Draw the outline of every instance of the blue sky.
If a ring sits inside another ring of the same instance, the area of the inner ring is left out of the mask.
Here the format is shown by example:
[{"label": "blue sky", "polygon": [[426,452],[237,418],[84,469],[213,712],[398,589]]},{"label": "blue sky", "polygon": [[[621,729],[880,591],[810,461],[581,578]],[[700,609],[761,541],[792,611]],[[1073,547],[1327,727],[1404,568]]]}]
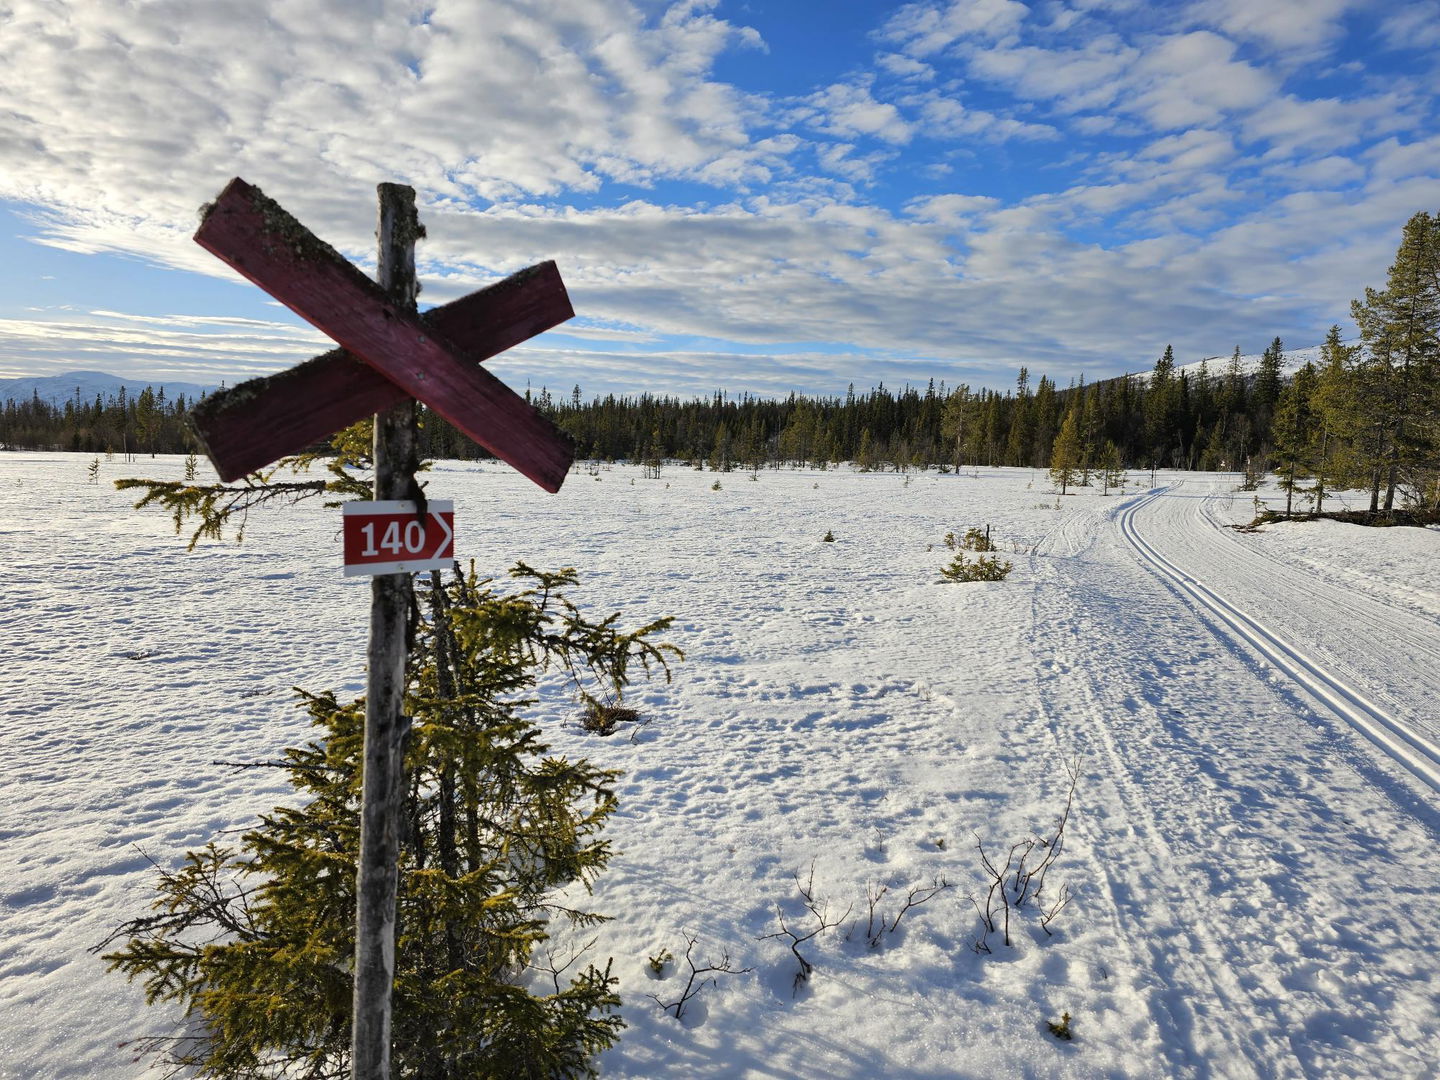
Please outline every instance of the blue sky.
[{"label": "blue sky", "polygon": [[0,0],[0,378],[94,368],[141,379],[231,383],[303,360],[327,342],[191,242],[198,208],[236,174],[258,185],[362,266],[373,257],[374,184],[388,179],[414,185],[430,235],[418,252],[426,301],[443,302],[539,259],[556,258],[581,318],[491,362],[502,379],[558,392],[826,394],[908,382],[1008,386],[1021,364],[1065,383],[1148,368],[1169,342],[1181,361],[1262,348],[1277,334],[1295,348],[1317,343],[1367,285],[1380,285],[1408,216],[1440,208],[1439,5],[1435,0],[1221,0],[1152,4],[1118,0],[925,0],[909,4],[756,0],[745,2],[293,0]]}]

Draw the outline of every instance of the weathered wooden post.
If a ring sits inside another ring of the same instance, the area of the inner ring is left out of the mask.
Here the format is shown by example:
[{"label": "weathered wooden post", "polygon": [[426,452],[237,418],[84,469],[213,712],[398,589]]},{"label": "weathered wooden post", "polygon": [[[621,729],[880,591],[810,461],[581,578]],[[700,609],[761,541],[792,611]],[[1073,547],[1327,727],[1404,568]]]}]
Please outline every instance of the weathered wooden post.
[{"label": "weathered wooden post", "polygon": [[[356,895],[356,940],[352,1036],[352,1075],[355,1080],[390,1080],[391,993],[394,973],[400,818],[403,810],[403,749],[409,723],[403,712],[406,656],[406,623],[414,598],[410,573],[374,575],[372,585],[362,795],[362,824]],[[415,240],[421,235],[412,187],[381,183],[378,190],[378,280],[383,291],[395,306],[410,313],[416,310]],[[374,417],[373,497],[376,501],[412,499],[416,495],[417,445],[416,403],[412,398],[392,406]]]},{"label": "weathered wooden post", "polygon": [[[222,480],[235,480],[286,454],[294,454],[366,415],[375,414],[374,504],[381,515],[402,500],[411,512],[418,502],[417,398],[547,491],[559,491],[574,457],[571,442],[535,409],[479,366],[482,361],[574,315],[554,262],[542,263],[421,316],[416,313],[415,241],[422,235],[411,187],[379,185],[379,287],[260,191],[236,177],[205,211],[195,241],[336,340],[342,347],[291,369],[213,395],[191,414],[192,425]],[[380,540],[392,563],[367,550],[345,572],[374,573],[371,607],[360,857],[358,863],[352,1045],[352,1080],[389,1080],[400,825],[404,795],[403,746],[409,723],[403,715],[408,619],[412,603],[412,573],[453,536],[446,514],[433,513],[438,543],[426,524],[408,523],[404,542]]]}]

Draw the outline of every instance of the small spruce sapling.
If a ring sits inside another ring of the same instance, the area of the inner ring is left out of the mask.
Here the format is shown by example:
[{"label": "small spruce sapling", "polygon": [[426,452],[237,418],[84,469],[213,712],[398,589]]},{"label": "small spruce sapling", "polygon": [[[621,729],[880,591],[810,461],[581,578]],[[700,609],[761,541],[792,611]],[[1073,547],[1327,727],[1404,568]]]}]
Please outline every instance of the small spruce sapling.
[{"label": "small spruce sapling", "polygon": [[978,556],[972,560],[968,560],[963,552],[958,552],[949,565],[941,568],[940,572],[943,580],[949,582],[998,581],[1004,580],[1014,567],[1010,561],[1001,562],[998,556]]},{"label": "small spruce sapling", "polygon": [[946,547],[957,554],[951,563],[940,570],[943,580],[960,582],[1004,580],[1013,567],[1008,561],[1002,563],[997,556],[980,556],[972,560],[966,558],[965,552],[987,553],[997,551],[996,545],[991,541],[990,528],[987,524],[983,532],[977,527],[969,527],[962,538],[957,539],[953,532],[947,533],[944,540]]},{"label": "small spruce sapling", "polygon": [[945,546],[952,551],[992,552],[999,549],[991,539],[991,530],[988,524],[983,531],[976,527],[968,528],[962,537],[957,538],[954,532],[948,532],[943,539]]},{"label": "small spruce sapling", "polygon": [[663,978],[674,959],[673,955],[668,948],[662,948],[660,952],[647,958],[648,967],[653,978]]}]

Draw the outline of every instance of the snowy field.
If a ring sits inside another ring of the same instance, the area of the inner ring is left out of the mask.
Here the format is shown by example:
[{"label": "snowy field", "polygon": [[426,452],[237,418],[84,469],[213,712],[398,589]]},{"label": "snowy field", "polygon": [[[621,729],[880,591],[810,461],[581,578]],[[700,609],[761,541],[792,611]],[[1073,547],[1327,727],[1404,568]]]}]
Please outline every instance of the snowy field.
[{"label": "snowy field", "polygon": [[[515,561],[581,572],[575,599],[592,612],[624,611],[626,625],[673,614],[673,640],[689,654],[671,683],[637,687],[632,700],[653,719],[634,739],[586,735],[559,698],[546,701],[544,723],[556,749],[626,771],[610,834],[621,854],[600,878],[593,907],[611,915],[591,954],[615,957],[629,1029],[600,1063],[606,1077],[916,1078],[991,1077],[1434,1077],[1440,1067],[1440,758],[1440,532],[1313,523],[1239,533],[1222,526],[1252,519],[1256,505],[1230,475],[1160,475],[1154,491],[1055,497],[1043,472],[986,468],[957,476],[794,472],[710,474],[669,466],[657,481],[626,467],[575,473],[556,497],[495,466],[442,462],[430,476],[431,496],[456,500],[461,552],[497,574]],[[179,478],[180,458],[103,463],[93,486],[82,455],[0,454],[0,537],[9,567],[0,610],[0,807],[0,1075],[29,1080],[147,1076],[118,1042],[172,1023],[86,950],[150,902],[149,856],[165,864],[289,797],[282,776],[216,767],[214,760],[265,760],[308,734],[288,687],[360,692],[368,588],[339,574],[338,513],[313,504],[252,514],[244,545],[205,543],[189,555],[163,512],[135,512],[109,482],[126,474]],[[1047,935],[1028,908],[988,955],[974,950],[985,886],[975,834],[993,855],[1055,826],[1077,760],[1075,806],[1046,892],[1072,891]],[[1003,583],[938,584],[945,533],[988,524],[1015,569]],[[752,969],[705,986],[678,1022],[649,997],[678,998],[686,965],[654,979],[646,959],[694,937],[694,961]],[[802,935],[814,926],[796,889],[813,871],[813,898],[839,925],[801,947],[815,971],[800,991],[776,910]],[[871,949],[866,939],[867,888],[891,917],[911,887],[950,883]],[[1048,1031],[1069,1012],[1073,1042]]]}]

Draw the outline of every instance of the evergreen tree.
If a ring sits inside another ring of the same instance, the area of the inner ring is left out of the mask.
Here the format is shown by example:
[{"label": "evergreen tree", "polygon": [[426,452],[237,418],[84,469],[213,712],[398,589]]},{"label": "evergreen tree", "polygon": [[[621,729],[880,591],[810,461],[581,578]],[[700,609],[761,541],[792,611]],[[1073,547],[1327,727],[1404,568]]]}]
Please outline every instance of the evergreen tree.
[{"label": "evergreen tree", "polygon": [[665,445],[658,427],[652,429],[649,441],[643,454],[642,460],[644,478],[659,479],[665,454]]},{"label": "evergreen tree", "polygon": [[971,433],[971,429],[975,422],[976,400],[970,393],[968,386],[962,385],[953,390],[944,403],[940,427],[941,436],[948,444],[953,455],[953,466],[956,472],[960,470]]},{"label": "evergreen tree", "polygon": [[1238,468],[1245,462],[1251,449],[1249,436],[1248,399],[1244,373],[1242,368],[1240,347],[1236,345],[1229,359],[1216,396],[1215,410],[1216,416],[1207,439],[1211,468]]},{"label": "evergreen tree", "polygon": [[1038,467],[1048,461],[1055,440],[1061,406],[1057,399],[1054,382],[1047,375],[1041,375],[1031,408],[1033,420],[1032,444],[1027,464]]},{"label": "evergreen tree", "polygon": [[1332,325],[1321,348],[1321,359],[1313,401],[1320,437],[1320,445],[1317,452],[1317,471],[1314,489],[1316,513],[1321,512],[1328,487],[1350,487],[1364,482],[1366,474],[1356,448],[1365,426],[1357,414],[1353,397],[1352,365],[1355,349],[1342,343],[1339,325]]},{"label": "evergreen tree", "polygon": [[859,446],[856,458],[856,462],[861,471],[868,472],[874,470],[878,462],[878,456],[876,452],[869,428],[867,427],[861,431]]},{"label": "evergreen tree", "polygon": [[[1378,458],[1372,493],[1372,510],[1377,509],[1379,489],[1385,487],[1383,511],[1393,511],[1396,492],[1402,482],[1408,482],[1417,502],[1422,502],[1431,477],[1440,472],[1440,215],[1415,214],[1403,228],[1402,239],[1383,291],[1366,288],[1364,299],[1352,302],[1352,316],[1360,329],[1364,352],[1357,397],[1378,425]],[[1440,489],[1437,485],[1436,504],[1440,506]]]},{"label": "evergreen tree", "polygon": [[1092,384],[1087,389],[1082,376],[1081,385],[1078,392],[1080,400],[1079,434],[1081,447],[1080,477],[1078,482],[1080,486],[1090,486],[1091,476],[1098,459],[1098,444],[1101,422],[1098,386]]},{"label": "evergreen tree", "polygon": [[1067,413],[1054,443],[1050,459],[1050,477],[1053,483],[1059,486],[1061,495],[1067,494],[1068,486],[1078,478],[1082,453],[1079,434],[1079,407],[1072,407]]},{"label": "evergreen tree", "polygon": [[137,443],[140,449],[148,450],[152,458],[155,456],[157,443],[163,424],[163,397],[158,406],[156,395],[152,387],[148,386],[137,396],[135,408],[136,416],[135,422],[137,437]]},{"label": "evergreen tree", "polygon": [[1108,495],[1112,487],[1123,493],[1127,480],[1120,449],[1114,442],[1107,442],[1101,458],[1101,466],[1103,481],[1102,495]]},{"label": "evergreen tree", "polygon": [[[664,670],[674,647],[651,641],[669,619],[623,633],[612,616],[596,623],[569,602],[574,571],[546,574],[518,565],[511,573],[524,587],[507,595],[471,575],[431,576],[407,675],[406,712],[414,720],[404,750],[407,777],[396,938],[392,1073],[396,1080],[492,1080],[594,1076],[593,1056],[614,1042],[622,1025],[611,970],[589,967],[552,993],[527,990],[523,977],[554,916],[582,928],[603,918],[558,901],[556,892],[576,882],[588,887],[612,854],[600,831],[616,805],[613,772],[550,756],[537,724],[525,715],[541,673],[563,672],[590,710],[617,699],[635,666]],[[198,1024],[184,1037],[148,1041],[170,1064],[216,1078],[280,1077],[340,1078],[348,1075],[356,859],[358,855],[364,703],[302,692],[302,703],[319,732],[316,741],[285,751],[283,763],[300,802],[267,815],[233,847],[213,841],[161,876],[154,914],[127,922],[106,944],[124,941],[104,958],[146,989],[148,1000],[177,1001]]]},{"label": "evergreen tree", "polygon": [[1027,368],[1021,366],[1017,379],[1017,391],[1011,415],[1005,451],[1005,464],[1017,466],[1030,466],[1031,455],[1034,427],[1034,419],[1031,407],[1033,399],[1028,387],[1029,372]]},{"label": "evergreen tree", "polygon": [[1174,358],[1172,346],[1168,345],[1157,362],[1144,396],[1144,430],[1145,446],[1152,468],[1164,465],[1176,440],[1177,430],[1176,423],[1179,411],[1178,385],[1174,375]]},{"label": "evergreen tree", "polygon": [[733,470],[731,439],[728,426],[722,421],[717,428],[708,463],[712,471],[729,472]]},{"label": "evergreen tree", "polygon": [[1256,429],[1263,432],[1267,430],[1281,391],[1284,356],[1282,341],[1277,335],[1263,353],[1255,379],[1251,402]]},{"label": "evergreen tree", "polygon": [[1276,468],[1282,488],[1286,491],[1286,517],[1291,516],[1298,479],[1315,475],[1319,448],[1319,420],[1314,400],[1319,379],[1317,371],[1313,364],[1307,362],[1281,391],[1275,411],[1272,434],[1276,455]]},{"label": "evergreen tree", "polygon": [[1208,451],[1206,436],[1214,422],[1214,380],[1210,372],[1208,359],[1203,359],[1191,382],[1189,414],[1186,429],[1190,439],[1192,467],[1205,467],[1199,463],[1205,461]]}]

